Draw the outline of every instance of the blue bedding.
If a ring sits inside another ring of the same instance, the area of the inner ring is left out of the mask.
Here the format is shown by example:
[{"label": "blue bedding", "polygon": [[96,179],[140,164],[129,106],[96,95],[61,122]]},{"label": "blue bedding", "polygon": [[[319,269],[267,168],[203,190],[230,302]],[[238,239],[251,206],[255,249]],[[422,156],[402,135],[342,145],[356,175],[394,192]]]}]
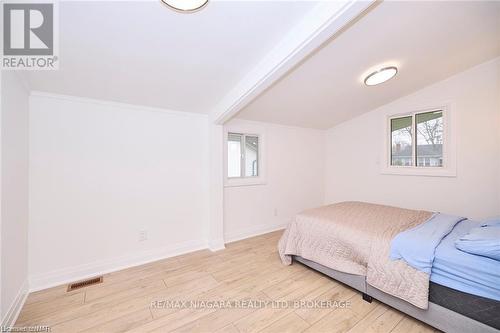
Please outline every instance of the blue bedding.
[{"label": "blue bedding", "polygon": [[485,257],[464,252],[456,248],[455,241],[469,232],[472,228],[481,226],[481,222],[477,222],[443,214],[436,214],[430,219],[421,225],[398,234],[393,240],[391,246],[391,260],[404,259],[408,264],[417,269],[431,274],[430,280],[441,285],[464,292],[500,301],[500,261]]},{"label": "blue bedding", "polygon": [[468,253],[460,250],[455,247],[455,241],[468,233],[470,229],[481,226],[481,222],[465,220],[456,225],[450,234],[444,238],[437,248],[435,253],[435,257],[432,269],[431,281],[448,287],[468,293],[500,301],[500,261],[485,257]]},{"label": "blue bedding", "polygon": [[419,270],[430,274],[434,260],[435,250],[444,238],[452,231],[456,224],[465,219],[464,218],[455,216],[436,213],[429,220],[413,228],[407,230],[400,233],[392,240],[390,257],[392,260],[401,259],[405,260],[409,265]]},{"label": "blue bedding", "polygon": [[488,257],[500,261],[500,225],[487,226],[483,226],[470,229],[469,233],[455,241],[455,245],[459,250],[473,254]]}]

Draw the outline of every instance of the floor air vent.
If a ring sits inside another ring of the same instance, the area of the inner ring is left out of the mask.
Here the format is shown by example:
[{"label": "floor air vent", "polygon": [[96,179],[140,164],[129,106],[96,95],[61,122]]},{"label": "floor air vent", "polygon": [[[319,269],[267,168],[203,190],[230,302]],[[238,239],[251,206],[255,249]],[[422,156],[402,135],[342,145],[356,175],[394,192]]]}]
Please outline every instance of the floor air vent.
[{"label": "floor air vent", "polygon": [[98,277],[92,278],[85,280],[69,284],[67,290],[68,292],[73,290],[85,287],[92,285],[98,284],[103,282],[103,277],[102,276]]}]

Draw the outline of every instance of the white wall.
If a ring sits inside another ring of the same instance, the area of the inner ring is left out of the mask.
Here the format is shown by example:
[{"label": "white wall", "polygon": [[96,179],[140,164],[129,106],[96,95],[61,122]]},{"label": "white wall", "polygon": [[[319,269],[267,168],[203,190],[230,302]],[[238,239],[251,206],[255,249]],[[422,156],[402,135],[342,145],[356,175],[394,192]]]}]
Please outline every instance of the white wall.
[{"label": "white wall", "polygon": [[[208,119],[205,115],[165,111],[95,101],[39,94],[30,97],[30,193],[29,268],[33,290],[106,271],[190,250],[206,247],[208,208]],[[148,240],[139,243],[139,232],[147,230]]]},{"label": "white wall", "polygon": [[11,325],[27,290],[28,260],[28,143],[28,92],[20,78],[15,72],[6,71],[2,72],[1,92],[1,225],[1,250],[1,280],[1,314],[2,324]]},{"label": "white wall", "polygon": [[[500,129],[499,72],[500,60],[496,59],[473,68],[351,120],[329,130],[327,136],[326,179],[326,203],[348,200],[366,201],[412,208],[446,212],[476,218],[481,218],[500,214]],[[384,145],[385,130],[383,126],[387,112],[397,110],[401,112],[416,110],[435,104],[440,105],[444,100],[452,103],[457,133],[457,177],[448,178],[444,177],[381,175],[380,158]]]},{"label": "white wall", "polygon": [[[217,234],[208,219],[213,214],[208,205],[219,206],[220,196],[215,194],[219,187],[210,183],[209,140],[220,142],[222,127],[210,134],[208,116],[160,110],[75,98],[36,93],[30,97],[29,168],[30,184],[29,273],[33,290],[207,246],[207,239],[216,240],[212,248],[221,248]],[[476,217],[500,214],[500,133],[499,60],[476,67],[326,131],[292,127],[234,119],[225,126],[226,130],[241,126],[265,131],[265,183],[260,185],[224,187],[224,238],[229,241],[283,227],[298,211],[328,203],[345,200],[361,200],[408,207],[442,211]],[[380,173],[380,158],[385,132],[378,127],[388,110],[400,109],[409,110],[450,100],[454,103],[458,135],[457,178],[444,178],[384,175]],[[6,162],[26,150],[27,129],[19,125],[28,119],[25,111],[2,117],[2,149],[12,140],[24,148],[13,151],[12,143],[2,155],[9,158],[2,162],[2,181],[6,171],[22,173],[22,168],[5,168]],[[13,231],[4,229],[4,211],[2,211],[2,306],[4,302],[3,284],[10,283],[5,268],[16,256],[5,259],[4,237]],[[22,131],[5,130],[5,124],[14,122]],[[27,110],[27,105],[8,104],[11,110]],[[139,243],[139,232],[146,230],[149,239]],[[27,231],[23,223],[15,228],[20,236]],[[2,209],[5,196],[4,188],[14,189],[2,183]],[[27,98],[20,85],[15,94]],[[218,179],[220,167],[211,169]],[[27,156],[19,158],[26,169]],[[213,150],[213,156],[220,156],[221,151]]]},{"label": "white wall", "polygon": [[305,209],[322,205],[324,197],[324,167],[325,131],[277,125],[234,119],[225,125],[226,129],[245,127],[250,129],[255,128],[252,133],[264,132],[264,157],[261,171],[265,172],[266,183],[259,185],[224,187],[224,233],[226,241],[233,240],[283,227],[295,214]]}]

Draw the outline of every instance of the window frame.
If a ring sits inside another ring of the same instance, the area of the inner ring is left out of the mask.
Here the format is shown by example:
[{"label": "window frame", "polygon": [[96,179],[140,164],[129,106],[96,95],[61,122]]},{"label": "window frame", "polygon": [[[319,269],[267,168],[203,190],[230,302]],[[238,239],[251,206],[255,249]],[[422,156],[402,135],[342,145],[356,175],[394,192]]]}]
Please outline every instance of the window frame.
[{"label": "window frame", "polygon": [[[433,176],[442,177],[456,177],[455,134],[454,124],[452,121],[452,108],[449,103],[444,105],[422,108],[414,108],[411,112],[397,113],[390,113],[386,115],[385,124],[384,154],[383,155],[384,163],[382,163],[382,174],[395,175]],[[443,115],[443,142],[442,155],[443,163],[442,167],[430,166],[418,166],[417,159],[418,157],[417,152],[418,146],[417,142],[416,119],[416,115],[440,110]],[[412,116],[412,166],[398,165],[392,165],[392,136],[391,119]]]},{"label": "window frame", "polygon": [[[267,156],[266,128],[258,123],[248,122],[242,122],[235,120],[224,126],[224,140],[223,144],[224,152],[224,171],[223,178],[225,187],[247,186],[254,185],[265,185],[267,181],[266,154]],[[258,149],[257,164],[258,176],[233,177],[228,177],[228,139],[229,133],[235,133],[258,137],[259,146]]]},{"label": "window frame", "polygon": [[[241,135],[242,139],[243,146],[241,147],[242,151],[240,154],[240,172],[241,176],[231,177],[229,176],[227,170],[225,174],[226,178],[230,179],[258,178],[260,173],[260,157],[261,153],[260,150],[260,146],[261,140],[258,134],[245,133],[241,133],[232,131],[228,131],[226,141],[226,150],[227,148],[227,144],[229,140],[229,135]],[[256,137],[258,142],[257,147],[257,152],[256,156],[257,164],[257,175],[253,176],[246,176],[246,143],[247,137]],[[226,158],[226,167],[227,169],[228,158]]]}]

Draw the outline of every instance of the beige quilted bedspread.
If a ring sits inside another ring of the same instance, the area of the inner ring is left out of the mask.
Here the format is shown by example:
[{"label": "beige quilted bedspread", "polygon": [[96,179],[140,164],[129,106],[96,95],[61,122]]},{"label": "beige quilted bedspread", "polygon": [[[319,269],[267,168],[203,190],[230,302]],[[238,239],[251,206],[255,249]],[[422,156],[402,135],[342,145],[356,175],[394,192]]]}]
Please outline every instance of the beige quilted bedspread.
[{"label": "beige quilted bedspread", "polygon": [[392,239],[400,232],[415,226],[424,222],[432,216],[431,212],[411,210],[359,202],[343,202],[305,211],[297,215],[294,221],[290,223],[279,242],[279,253],[284,264],[291,265],[291,255],[297,255],[336,270],[357,275],[365,275],[368,284],[389,294],[402,299],[422,309],[428,309],[428,299],[429,275],[413,268],[401,260],[393,261],[389,258],[390,244]]}]

